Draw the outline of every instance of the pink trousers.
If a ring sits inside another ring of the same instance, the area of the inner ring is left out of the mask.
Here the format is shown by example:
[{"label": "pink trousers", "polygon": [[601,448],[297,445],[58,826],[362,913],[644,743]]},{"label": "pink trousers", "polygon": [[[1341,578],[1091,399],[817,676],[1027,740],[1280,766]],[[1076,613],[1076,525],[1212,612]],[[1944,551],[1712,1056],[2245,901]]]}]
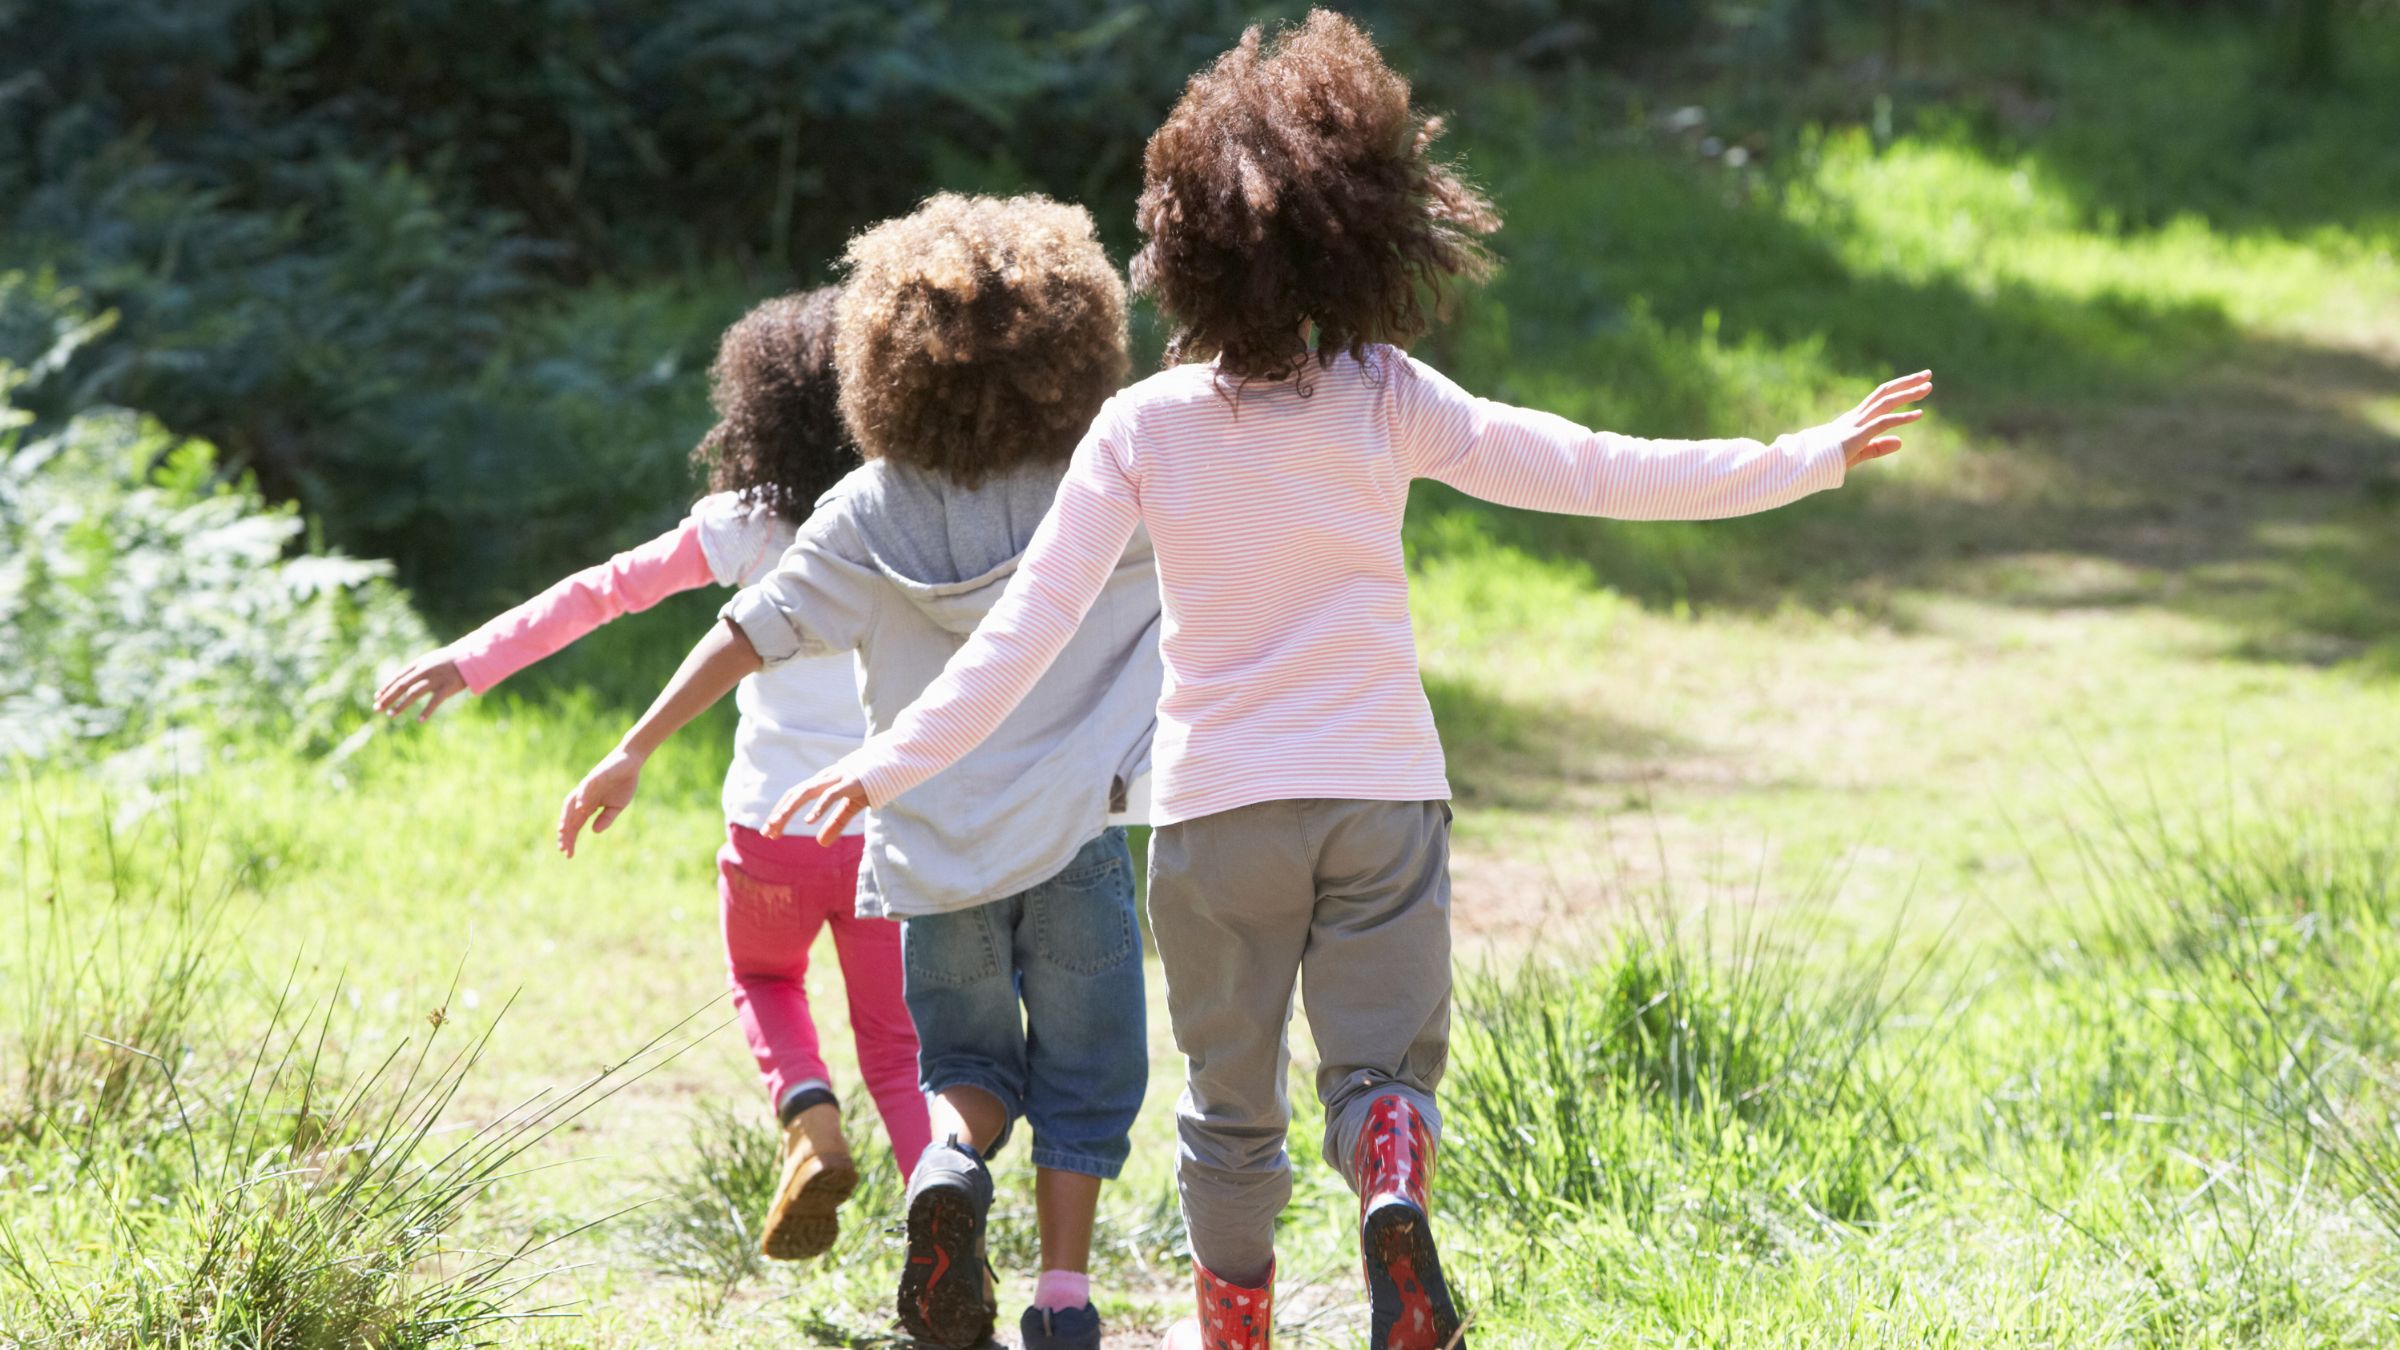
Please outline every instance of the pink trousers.
[{"label": "pink trousers", "polygon": [[804,985],[810,949],[820,929],[830,924],[842,972],[860,1073],[877,1108],[904,1177],[931,1139],[927,1105],[919,1089],[917,1036],[902,996],[900,924],[854,917],[853,907],[862,840],[851,835],[829,849],[798,833],[776,841],[735,823],[718,857],[722,922],[736,1012],[773,1102],[779,1104],[791,1085],[813,1079],[830,1082]]}]

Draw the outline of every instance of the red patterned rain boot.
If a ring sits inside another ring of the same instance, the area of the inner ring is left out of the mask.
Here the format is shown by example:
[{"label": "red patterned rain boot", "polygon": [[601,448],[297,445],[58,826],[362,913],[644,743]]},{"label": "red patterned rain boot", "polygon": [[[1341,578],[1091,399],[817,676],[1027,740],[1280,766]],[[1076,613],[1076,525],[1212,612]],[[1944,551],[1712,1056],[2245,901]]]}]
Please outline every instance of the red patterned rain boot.
[{"label": "red patterned rain boot", "polygon": [[1372,1308],[1371,1350],[1464,1350],[1460,1322],[1442,1274],[1431,1231],[1427,1195],[1434,1159],[1434,1145],[1426,1121],[1405,1097],[1391,1095],[1374,1099],[1354,1150],[1353,1169],[1361,1196],[1361,1245]]},{"label": "red patterned rain boot", "polygon": [[1260,1288],[1244,1287],[1222,1279],[1194,1261],[1195,1287],[1198,1316],[1177,1322],[1162,1342],[1161,1350],[1270,1350],[1274,1269],[1271,1264]]}]

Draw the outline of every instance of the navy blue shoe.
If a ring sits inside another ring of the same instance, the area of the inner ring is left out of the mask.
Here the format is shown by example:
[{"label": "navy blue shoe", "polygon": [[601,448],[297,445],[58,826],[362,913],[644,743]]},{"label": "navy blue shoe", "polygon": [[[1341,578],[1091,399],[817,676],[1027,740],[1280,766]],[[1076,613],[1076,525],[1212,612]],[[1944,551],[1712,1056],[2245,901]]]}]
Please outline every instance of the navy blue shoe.
[{"label": "navy blue shoe", "polygon": [[985,1255],[985,1230],[993,1194],[993,1180],[977,1151],[954,1138],[926,1149],[914,1171],[906,1195],[907,1255],[898,1292],[897,1311],[902,1328],[914,1339],[952,1350],[971,1350],[990,1341],[998,1305]]},{"label": "navy blue shoe", "polygon": [[1023,1350],[1102,1350],[1101,1320],[1095,1308],[1088,1303],[1079,1308],[1057,1311],[1033,1307],[1026,1308],[1020,1323],[1020,1337]]}]

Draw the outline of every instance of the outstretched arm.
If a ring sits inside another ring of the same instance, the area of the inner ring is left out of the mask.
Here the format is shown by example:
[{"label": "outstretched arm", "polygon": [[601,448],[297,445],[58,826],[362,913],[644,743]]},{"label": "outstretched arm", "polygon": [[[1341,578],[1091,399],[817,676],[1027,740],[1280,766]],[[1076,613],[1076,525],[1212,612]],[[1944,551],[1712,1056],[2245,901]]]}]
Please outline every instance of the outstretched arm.
[{"label": "outstretched arm", "polygon": [[376,695],[375,709],[395,717],[423,699],[420,723],[458,692],[484,693],[515,672],[554,653],[619,616],[649,608],[671,594],[711,584],[715,580],[706,557],[698,521],[693,517],[674,530],[598,565],[576,572],[447,646],[423,654],[385,682]]},{"label": "outstretched arm", "polygon": [[1106,409],[1082,445],[1004,594],[939,676],[894,723],[855,752],[786,793],[767,820],[764,834],[780,838],[803,805],[820,842],[829,846],[858,811],[890,801],[955,762],[979,744],[1012,712],[1065,647],[1121,559],[1140,517],[1134,491],[1103,428],[1112,425]]},{"label": "outstretched arm", "polygon": [[648,757],[673,734],[730,693],[744,677],[761,669],[763,662],[737,626],[720,619],[687,656],[663,691],[619,744],[572,790],[563,803],[557,831],[558,847],[571,858],[582,826],[590,820],[594,834],[604,832],[631,804]]},{"label": "outstretched arm", "polygon": [[1910,406],[1932,393],[1930,371],[1892,379],[1839,419],[1765,444],[1747,439],[1649,440],[1591,431],[1555,415],[1474,398],[1428,367],[1411,362],[1393,394],[1401,448],[1414,473],[1497,503],[1529,509],[1640,520],[1719,518],[1767,510],[1841,483],[1847,468],[1899,450],[1898,429],[1922,416]]}]

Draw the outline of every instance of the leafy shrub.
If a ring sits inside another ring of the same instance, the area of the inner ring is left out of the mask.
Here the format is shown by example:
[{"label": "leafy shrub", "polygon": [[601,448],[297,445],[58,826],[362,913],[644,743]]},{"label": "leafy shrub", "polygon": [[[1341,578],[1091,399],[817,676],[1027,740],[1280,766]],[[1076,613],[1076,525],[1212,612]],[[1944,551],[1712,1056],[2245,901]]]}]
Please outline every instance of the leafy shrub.
[{"label": "leafy shrub", "polygon": [[[212,447],[172,436],[154,420],[119,410],[78,413],[47,433],[27,440],[26,415],[0,403],[17,428],[0,433],[0,647],[11,655],[0,671],[0,751],[35,757],[127,748],[175,729],[222,739],[257,733],[322,748],[363,712],[375,667],[427,641],[423,627],[387,579],[389,566],[321,551],[294,551],[306,528],[296,508],[266,504],[253,483],[221,474]],[[0,390],[24,380],[0,367]]]}]

